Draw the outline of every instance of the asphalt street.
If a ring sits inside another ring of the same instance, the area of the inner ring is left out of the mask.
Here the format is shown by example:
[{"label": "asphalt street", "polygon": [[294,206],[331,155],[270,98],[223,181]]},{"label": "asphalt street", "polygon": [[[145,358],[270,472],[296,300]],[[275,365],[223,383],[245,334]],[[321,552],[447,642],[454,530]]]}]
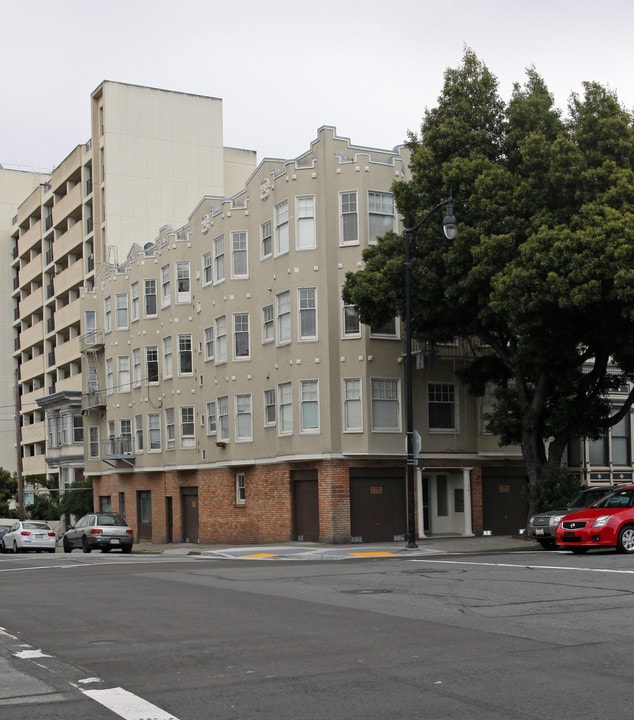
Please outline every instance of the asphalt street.
[{"label": "asphalt street", "polygon": [[285,561],[274,553],[262,558],[219,556],[220,549],[114,554],[5,555],[0,557],[0,714],[4,720],[55,720],[63,718],[162,720],[321,718],[364,719],[412,716],[429,720],[527,720],[543,714],[567,720],[583,716],[623,718],[631,716],[630,658],[634,649],[634,605],[631,592],[634,558],[604,551],[576,557],[569,553],[544,551],[530,542],[511,550],[480,545],[481,550],[431,549],[419,553]]}]

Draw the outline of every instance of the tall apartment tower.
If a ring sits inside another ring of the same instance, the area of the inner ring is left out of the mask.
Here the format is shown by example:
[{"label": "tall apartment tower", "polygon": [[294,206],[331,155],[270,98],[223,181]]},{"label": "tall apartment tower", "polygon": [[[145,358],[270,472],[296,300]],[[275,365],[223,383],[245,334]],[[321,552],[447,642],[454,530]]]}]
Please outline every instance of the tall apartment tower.
[{"label": "tall apartment tower", "polygon": [[13,348],[18,374],[22,467],[24,475],[58,476],[60,489],[83,476],[83,421],[81,411],[82,383],[79,338],[82,332],[79,304],[80,288],[92,288],[96,272],[103,262],[119,262],[133,244],[145,245],[155,239],[156,229],[185,216],[203,194],[228,194],[240,188],[256,166],[255,152],[223,147],[222,103],[220,99],[105,81],[91,95],[91,139],[77,146],[19,206],[12,227],[14,332]]}]

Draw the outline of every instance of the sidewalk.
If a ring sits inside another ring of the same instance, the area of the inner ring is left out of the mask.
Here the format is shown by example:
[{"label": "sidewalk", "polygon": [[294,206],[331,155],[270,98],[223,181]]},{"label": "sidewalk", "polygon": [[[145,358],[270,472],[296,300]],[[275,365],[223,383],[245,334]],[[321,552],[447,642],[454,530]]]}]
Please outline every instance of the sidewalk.
[{"label": "sidewalk", "polygon": [[183,543],[161,545],[143,542],[134,544],[133,552],[139,554],[187,555],[211,557],[219,559],[308,560],[362,559],[386,557],[409,557],[425,555],[503,552],[529,550],[540,550],[539,545],[534,541],[524,536],[482,536],[472,537],[450,536],[421,539],[415,549],[406,548],[403,542],[387,543],[362,543],[335,545],[317,543],[295,542],[249,546],[215,545]]}]

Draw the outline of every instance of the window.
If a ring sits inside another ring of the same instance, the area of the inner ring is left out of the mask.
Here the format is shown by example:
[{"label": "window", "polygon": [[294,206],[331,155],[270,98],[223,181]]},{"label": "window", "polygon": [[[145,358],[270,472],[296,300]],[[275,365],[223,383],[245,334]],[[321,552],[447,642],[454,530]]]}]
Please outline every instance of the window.
[{"label": "window", "polygon": [[216,319],[216,363],[221,363],[226,362],[227,358],[226,317],[222,316]]},{"label": "window", "polygon": [[96,311],[92,310],[88,311],[85,311],[84,320],[85,318],[85,345],[94,345],[97,339],[96,330]]},{"label": "window", "polygon": [[141,352],[141,348],[135,348],[132,350],[133,366],[133,387],[138,387],[141,385],[142,379]]},{"label": "window", "polygon": [[155,317],[157,314],[157,296],[156,279],[144,279],[144,311],[145,317]]},{"label": "window", "polygon": [[262,343],[268,343],[274,341],[274,320],[273,305],[267,305],[262,310]]},{"label": "window", "polygon": [[193,362],[192,339],[191,334],[184,334],[182,335],[178,335],[178,371],[179,375],[189,375],[193,374]]},{"label": "window", "polygon": [[373,431],[398,431],[400,427],[399,390],[399,382],[395,379],[376,378],[371,380],[372,394],[372,427]]},{"label": "window", "polygon": [[369,191],[368,196],[369,224],[369,235],[368,240],[369,244],[375,244],[378,238],[393,230],[394,218],[394,199],[391,193]]},{"label": "window", "polygon": [[142,452],[144,448],[144,437],[143,420],[143,416],[140,414],[135,416],[135,426],[136,448],[136,453]]},{"label": "window", "polygon": [[340,193],[341,231],[341,245],[354,244],[358,244],[359,240],[358,227],[357,191],[349,191]]},{"label": "window", "polygon": [[138,281],[132,283],[130,287],[131,301],[131,321],[134,322],[139,320],[140,312],[140,306],[139,285]]},{"label": "window", "polygon": [[111,496],[107,495],[108,496],[99,496],[98,500],[99,506],[99,512],[111,512],[112,507],[111,502]]},{"label": "window", "polygon": [[316,247],[315,206],[315,196],[301,196],[296,198],[297,227],[296,232],[296,250],[312,249]]},{"label": "window", "polygon": [[97,369],[95,368],[88,368],[87,391],[89,395],[96,395],[99,391],[99,387]]},{"label": "window", "polygon": [[249,441],[253,439],[252,418],[252,398],[250,394],[238,394],[235,399],[236,407],[236,441]]},{"label": "window", "polygon": [[214,359],[214,331],[213,327],[209,327],[204,330],[204,347],[205,353],[204,357],[205,361],[209,361]]},{"label": "window", "polygon": [[83,418],[81,414],[73,414],[73,443],[83,443]]},{"label": "window", "polygon": [[316,288],[300,288],[298,291],[299,317],[299,334],[300,340],[317,340],[317,317]]},{"label": "window", "polygon": [[121,452],[124,454],[132,454],[132,428],[130,419],[119,419],[119,435],[121,443]]},{"label": "window", "polygon": [[363,430],[361,395],[361,382],[360,378],[347,378],[343,380],[344,386],[344,432],[359,432]]},{"label": "window", "polygon": [[129,298],[127,293],[125,294],[118,294],[115,296],[116,310],[116,327],[118,330],[123,329],[127,329],[129,326],[128,311],[128,304]]},{"label": "window", "polygon": [[96,427],[89,427],[89,458],[99,458],[99,429]]},{"label": "window", "polygon": [[248,276],[247,234],[244,230],[237,232],[232,232],[231,236],[232,244],[232,277],[237,278],[243,278]]},{"label": "window", "polygon": [[207,413],[207,435],[216,435],[216,405],[215,401],[207,403],[206,407]]},{"label": "window", "polygon": [[167,448],[170,449],[175,447],[175,421],[174,408],[170,407],[165,409],[165,418],[166,432]]},{"label": "window", "polygon": [[399,338],[396,318],[393,318],[383,325],[378,327],[371,327],[371,332],[370,330],[371,337],[378,338],[398,339]]},{"label": "window", "polygon": [[161,307],[164,308],[171,304],[171,292],[170,269],[169,265],[161,266]]},{"label": "window", "polygon": [[148,416],[148,451],[161,451],[161,432],[160,415],[157,413],[150,413]]},{"label": "window", "polygon": [[271,219],[261,224],[260,229],[261,257],[263,259],[272,256],[272,226]]},{"label": "window", "polygon": [[181,448],[187,449],[190,448],[195,448],[195,408],[192,406],[185,406],[180,408],[180,436]]},{"label": "window", "polygon": [[114,366],[112,358],[106,358],[106,394],[114,394]]},{"label": "window", "polygon": [[[630,416],[627,414],[603,436],[595,440],[588,440],[589,452],[589,461],[591,466],[600,467],[605,467],[610,465],[617,466],[629,466],[631,462],[630,459]],[[581,464],[578,458],[576,464]]]},{"label": "window", "polygon": [[342,307],[342,331],[343,338],[359,338],[361,335],[360,322],[357,308],[353,305],[346,304],[344,303]]},{"label": "window", "polygon": [[123,393],[129,393],[131,388],[130,383],[131,378],[130,375],[130,360],[129,356],[119,356],[117,359],[117,380],[118,392]]},{"label": "window", "polygon": [[112,331],[112,298],[107,296],[104,300],[104,330],[107,334]]},{"label": "window", "polygon": [[279,434],[291,434],[293,429],[292,406],[292,388],[291,383],[283,383],[278,386],[279,406]]},{"label": "window", "polygon": [[455,385],[447,383],[430,383],[428,386],[428,425],[430,430],[452,430],[456,428],[455,409]]},{"label": "window", "polygon": [[145,348],[146,366],[146,384],[151,384],[159,382],[158,346],[148,346]]},{"label": "window", "polygon": [[274,209],[275,229],[275,251],[276,255],[282,254],[289,251],[289,213],[288,200],[276,205]]},{"label": "window", "polygon": [[176,264],[176,303],[190,303],[192,298],[191,289],[190,261],[178,261]]},{"label": "window", "polygon": [[218,425],[217,429],[218,435],[218,440],[225,442],[229,440],[229,405],[228,396],[218,397]]},{"label": "window", "polygon": [[276,296],[277,308],[277,340],[278,344],[290,342],[291,338],[291,324],[290,301],[290,291],[286,291]]},{"label": "window", "polygon": [[208,252],[203,255],[203,285],[208,285],[212,283],[213,279],[213,274],[212,253]]},{"label": "window", "polygon": [[173,377],[173,362],[172,339],[171,335],[163,338],[163,378],[166,379]]},{"label": "window", "polygon": [[264,390],[264,424],[268,426],[276,425],[276,394],[275,389]]},{"label": "window", "polygon": [[236,473],[235,478],[236,502],[237,505],[246,505],[246,490],[245,473]]},{"label": "window", "polygon": [[249,341],[249,313],[236,313],[233,315],[234,343],[234,359],[241,359],[249,358],[250,354]]},{"label": "window", "polygon": [[319,431],[319,386],[317,380],[305,380],[300,382],[300,410],[301,432],[306,433],[315,433]]},{"label": "window", "polygon": [[219,282],[225,279],[224,245],[224,236],[221,235],[213,240],[214,268],[214,282]]}]

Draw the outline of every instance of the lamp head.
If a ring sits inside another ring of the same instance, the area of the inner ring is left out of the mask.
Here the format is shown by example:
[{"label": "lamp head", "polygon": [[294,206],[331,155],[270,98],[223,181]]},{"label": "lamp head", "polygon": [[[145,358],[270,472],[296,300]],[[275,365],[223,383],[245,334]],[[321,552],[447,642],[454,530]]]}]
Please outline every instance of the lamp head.
[{"label": "lamp head", "polygon": [[447,211],[445,216],[443,219],[443,230],[445,235],[448,240],[454,240],[457,234],[457,224],[454,212],[453,199],[451,196],[447,202]]}]

